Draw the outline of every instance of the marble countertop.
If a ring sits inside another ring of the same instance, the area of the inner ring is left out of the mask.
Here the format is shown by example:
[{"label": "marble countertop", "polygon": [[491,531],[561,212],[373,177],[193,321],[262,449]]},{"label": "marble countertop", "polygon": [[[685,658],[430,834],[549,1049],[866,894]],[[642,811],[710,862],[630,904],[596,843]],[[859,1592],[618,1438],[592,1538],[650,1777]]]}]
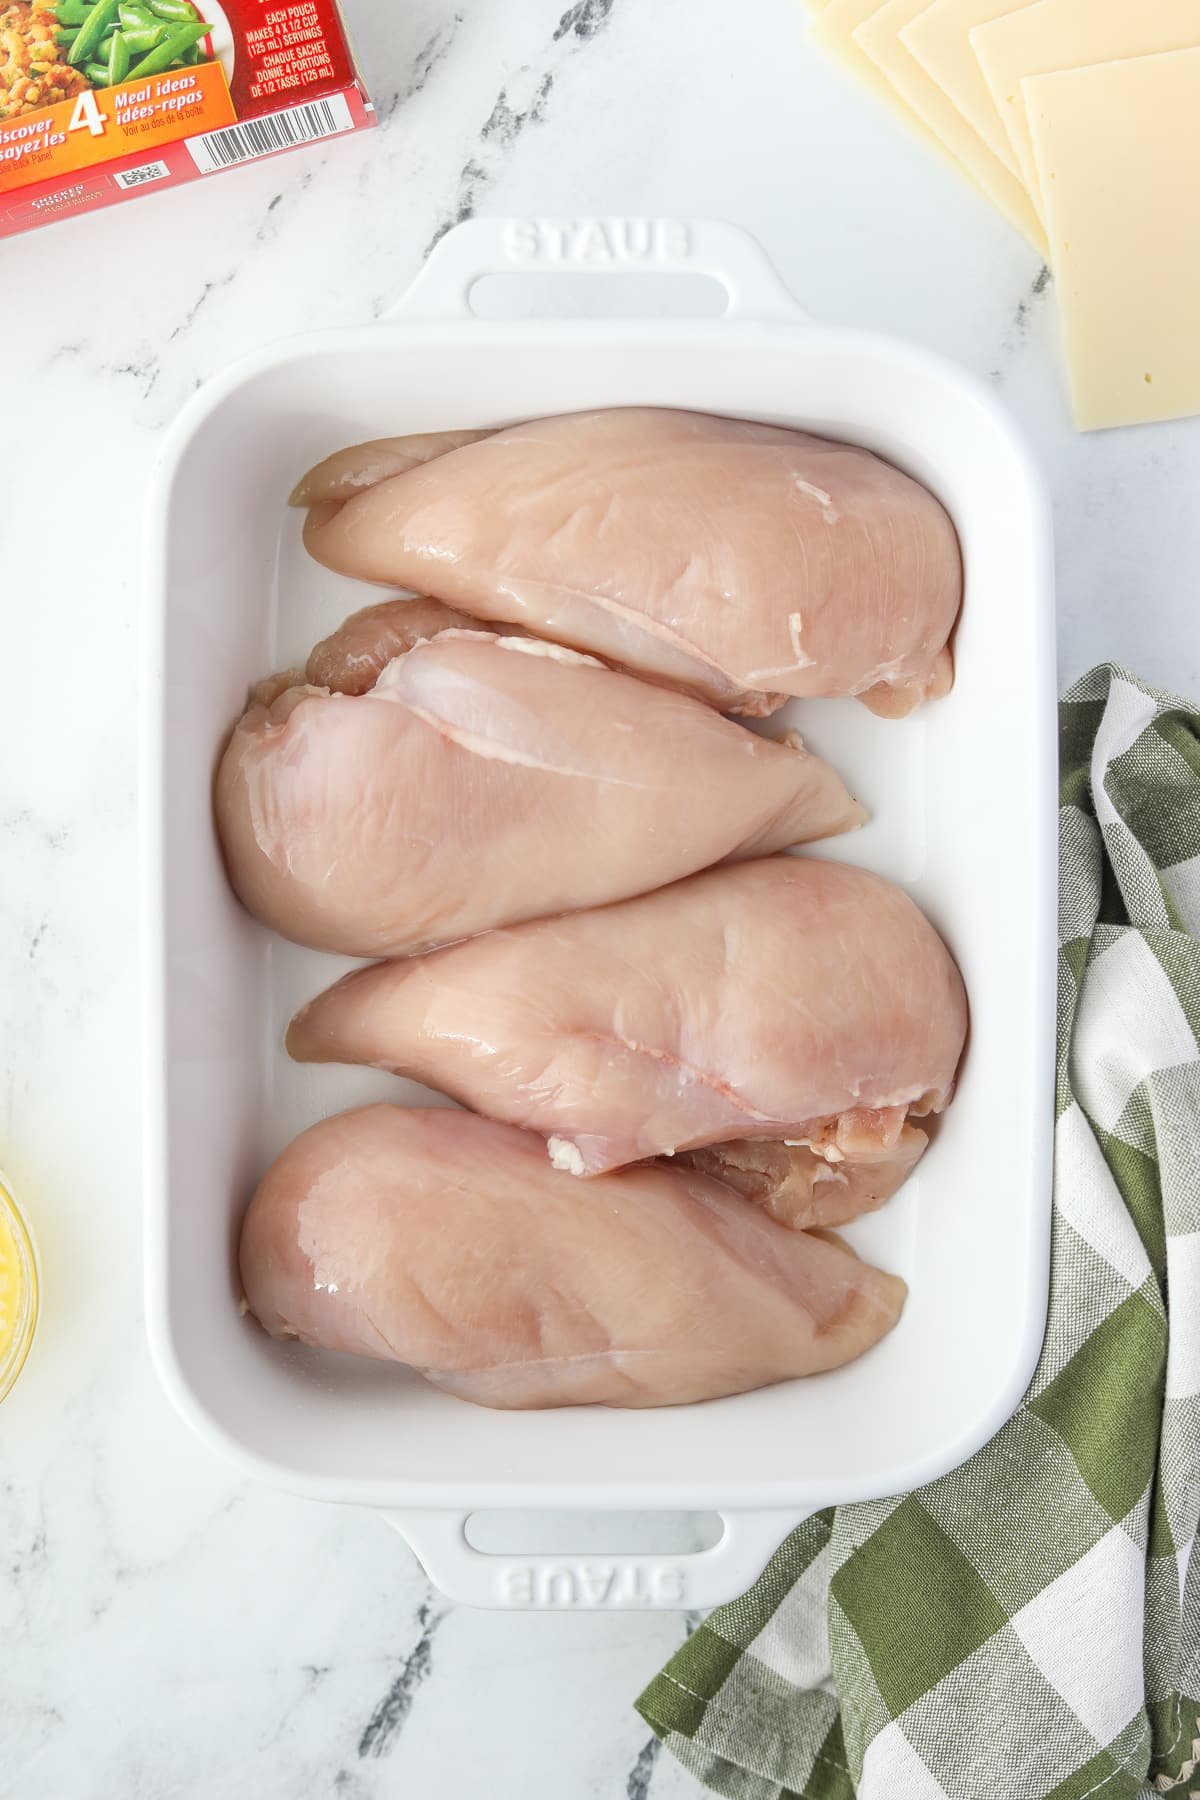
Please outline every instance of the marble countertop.
[{"label": "marble countertop", "polygon": [[141,1327],[135,877],[135,688],[139,541],[145,476],[163,429],[198,383],[239,353],[301,328],[371,319],[405,287],[438,232],[471,213],[727,216],[756,233],[816,317],[883,328],[935,347],[995,382],[1030,436],[1050,477],[1058,519],[1061,678],[1111,656],[1156,681],[1200,694],[1196,585],[1200,561],[1200,422],[1080,438],[1065,411],[1052,296],[1036,258],[966,187],[814,56],[794,0],[435,0],[348,0],[348,10],[385,128],[8,242],[2,247],[7,358],[2,519],[6,684],[1,716],[0,1157],[33,1218],[44,1260],[45,1310],[32,1361],[0,1418],[0,1792],[14,1800],[393,1800],[670,1800],[699,1791],[651,1742],[630,1701],[690,1626],[680,1614],[505,1616],[451,1608],[432,1592],[403,1542],[371,1515],[304,1503],[240,1480],[191,1437],[169,1408],[150,1367]]}]

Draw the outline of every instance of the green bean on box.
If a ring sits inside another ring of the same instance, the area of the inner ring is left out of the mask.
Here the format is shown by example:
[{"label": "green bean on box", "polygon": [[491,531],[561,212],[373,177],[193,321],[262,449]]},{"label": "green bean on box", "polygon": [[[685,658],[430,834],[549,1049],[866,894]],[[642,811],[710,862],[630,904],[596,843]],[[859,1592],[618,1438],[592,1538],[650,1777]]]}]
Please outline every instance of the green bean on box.
[{"label": "green bean on box", "polygon": [[199,16],[195,7],[186,0],[146,0],[149,10],[159,18],[181,24],[197,22]]},{"label": "green bean on box", "polygon": [[146,76],[160,74],[170,70],[188,48],[209,34],[210,26],[202,21],[176,26],[159,46],[144,56],[131,68],[130,79],[140,79]]},{"label": "green bean on box", "polygon": [[119,31],[112,36],[107,73],[108,85],[115,86],[124,81],[129,73],[131,58],[127,40],[123,33]]},{"label": "green bean on box", "polygon": [[157,23],[153,29],[145,30],[125,30],[122,35],[132,57],[139,57],[156,48],[164,41],[168,29],[163,23]]},{"label": "green bean on box", "polygon": [[68,62],[77,67],[84,66],[91,60],[103,37],[107,26],[117,19],[120,0],[96,0],[80,28],[68,52]]}]

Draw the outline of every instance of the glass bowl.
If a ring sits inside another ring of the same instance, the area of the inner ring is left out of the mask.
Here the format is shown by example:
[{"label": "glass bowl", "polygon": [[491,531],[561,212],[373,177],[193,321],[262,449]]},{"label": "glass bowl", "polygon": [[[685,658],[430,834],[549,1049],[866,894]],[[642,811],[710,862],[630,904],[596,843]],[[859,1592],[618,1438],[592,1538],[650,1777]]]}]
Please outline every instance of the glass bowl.
[{"label": "glass bowl", "polygon": [[37,1258],[29,1231],[2,1177],[0,1177],[0,1402],[11,1391],[27,1358],[34,1336],[38,1314],[39,1292]]}]

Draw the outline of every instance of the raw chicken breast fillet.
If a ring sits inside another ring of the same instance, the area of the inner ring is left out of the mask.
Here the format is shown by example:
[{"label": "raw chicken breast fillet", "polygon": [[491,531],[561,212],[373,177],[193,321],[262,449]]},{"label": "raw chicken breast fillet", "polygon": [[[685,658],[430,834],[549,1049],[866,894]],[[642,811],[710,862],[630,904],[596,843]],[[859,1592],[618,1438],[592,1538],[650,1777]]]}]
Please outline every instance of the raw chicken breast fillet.
[{"label": "raw chicken breast fillet", "polygon": [[950,1099],[968,1019],[963,984],[949,953],[920,911],[900,890],[866,871],[823,861],[778,857],[705,873],[636,900],[498,932],[411,963],[381,964],[353,973],[302,1009],[289,1030],[288,1048],[300,1060],[369,1063],[419,1080],[490,1116],[545,1134],[557,1166],[592,1176],[643,1158],[739,1139],[791,1139],[840,1169],[901,1154],[909,1116],[941,1111]]},{"label": "raw chicken breast fillet", "polygon": [[875,711],[896,716],[949,689],[953,672],[948,642],[962,599],[962,564],[955,530],[945,510],[925,488],[871,452],[783,428],[678,411],[627,409],[562,416],[518,425],[430,457],[427,438],[409,471],[388,477],[376,446],[364,446],[362,468],[354,475],[353,450],[342,454],[337,481],[318,469],[296,490],[300,501],[313,500],[304,541],[316,559],[341,573],[430,593],[480,619],[507,621],[697,695],[723,710],[765,715],[789,696],[859,696]]},{"label": "raw chicken breast fillet", "polygon": [[235,729],[216,776],[216,817],[232,886],[249,911],[284,936],[315,948],[363,956],[402,954],[516,921],[623,898],[724,859],[746,857],[853,828],[865,816],[828,765],[789,742],[769,742],[685,696],[648,686],[576,653],[530,639],[447,630],[388,663],[371,691],[355,697],[297,685],[253,703]]},{"label": "raw chicken breast fillet", "polygon": [[334,453],[310,470],[292,492],[289,503],[294,506],[307,506],[318,502],[343,501],[370,487],[493,434],[488,430],[461,430],[428,433],[372,440]]},{"label": "raw chicken breast fillet", "polygon": [[370,691],[390,661],[447,630],[479,630],[478,622],[438,601],[422,597],[392,599],[364,609],[348,617],[332,635],[318,643],[310,653],[304,674],[296,681],[337,693],[359,695]]},{"label": "raw chicken breast fillet", "polygon": [[877,1209],[903,1185],[928,1146],[928,1134],[904,1120],[899,1109],[893,1109],[885,1121],[870,1119],[847,1151],[844,1130],[837,1160],[827,1160],[828,1149],[761,1139],[733,1141],[682,1153],[679,1160],[718,1179],[761,1206],[776,1220],[796,1230],[840,1226]]},{"label": "raw chicken breast fillet", "polygon": [[718,1182],[697,1173],[651,1166],[581,1184],[551,1168],[539,1138],[461,1112],[374,1106],[328,1119],[298,1137],[269,1170],[249,1207],[241,1237],[241,1274],[248,1305],[270,1334],[413,1366],[440,1387],[483,1406],[531,1408],[593,1403],[630,1407],[680,1404],[731,1394],[840,1366],[870,1348],[895,1325],[905,1297],[905,1283],[860,1261],[838,1241],[787,1231]]}]

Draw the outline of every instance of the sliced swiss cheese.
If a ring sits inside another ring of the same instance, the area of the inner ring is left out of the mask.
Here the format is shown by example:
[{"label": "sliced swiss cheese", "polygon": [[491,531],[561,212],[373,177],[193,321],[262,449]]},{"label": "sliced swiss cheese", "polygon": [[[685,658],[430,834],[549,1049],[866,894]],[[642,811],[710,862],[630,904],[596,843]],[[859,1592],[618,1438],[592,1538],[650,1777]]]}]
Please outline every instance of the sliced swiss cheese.
[{"label": "sliced swiss cheese", "polygon": [[890,85],[872,61],[855,41],[855,31],[879,8],[880,0],[828,0],[815,11],[810,31],[811,39],[843,66],[879,101],[902,120],[928,147],[946,156],[946,148]]},{"label": "sliced swiss cheese", "polygon": [[901,41],[901,33],[923,9],[927,0],[887,0],[854,29],[854,40],[907,105],[939,139],[956,162],[999,210],[1042,254],[1046,254],[1046,242],[1040,219],[1023,185],[997,157]]},{"label": "sliced swiss cheese", "polygon": [[1010,139],[1025,185],[1041,214],[1046,196],[1040,189],[1021,83],[1025,78],[1121,59],[1200,45],[1200,0],[1040,0],[1033,5],[971,31],[970,43]]},{"label": "sliced swiss cheese", "polygon": [[1032,4],[1034,0],[935,0],[900,31],[901,42],[1013,176],[1022,175],[1015,153],[968,39],[970,30]]},{"label": "sliced swiss cheese", "polygon": [[1046,208],[1076,416],[1083,429],[1173,418],[1200,411],[1200,233],[1196,213],[1200,182],[1200,47],[1026,78],[1023,93]]}]

